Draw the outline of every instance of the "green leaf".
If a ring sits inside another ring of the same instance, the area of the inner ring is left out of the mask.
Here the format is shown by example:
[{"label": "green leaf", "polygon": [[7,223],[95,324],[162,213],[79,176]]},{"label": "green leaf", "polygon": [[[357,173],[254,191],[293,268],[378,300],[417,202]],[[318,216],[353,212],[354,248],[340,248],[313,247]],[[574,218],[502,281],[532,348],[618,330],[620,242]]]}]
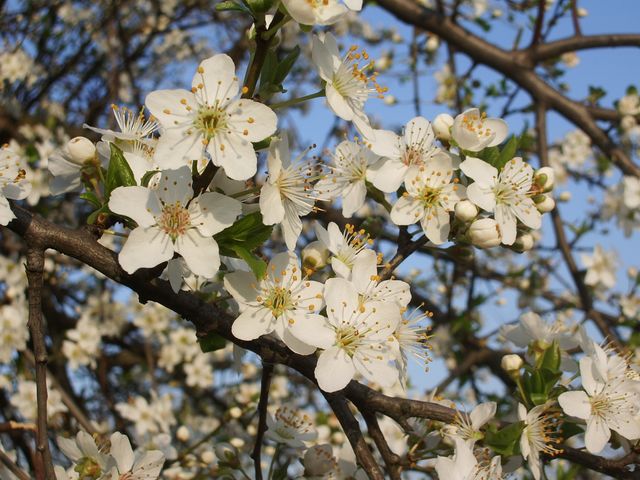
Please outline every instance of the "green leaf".
[{"label": "green leaf", "polygon": [[538,361],[538,367],[542,369],[547,369],[552,372],[556,374],[559,370],[561,361],[561,354],[558,342],[554,341],[551,346],[546,349],[540,357]]},{"label": "green leaf", "polygon": [[519,440],[525,425],[525,421],[520,421],[509,425],[497,431],[489,429],[485,432],[484,442],[492,448],[495,452],[504,456],[511,456],[518,453],[519,449]]},{"label": "green leaf", "polygon": [[87,192],[81,194],[80,197],[81,198],[87,201],[92,204],[95,208],[99,208],[103,205],[102,204],[93,191],[85,191]]},{"label": "green leaf", "polygon": [[131,169],[125,158],[121,149],[112,143],[110,144],[111,154],[105,181],[106,182],[105,189],[107,198],[115,188],[122,186],[133,186],[137,185],[135,178]]},{"label": "green leaf", "polygon": [[465,152],[466,156],[477,157],[494,166],[495,166],[497,162],[500,155],[500,150],[496,147],[488,147],[477,153],[471,152]]},{"label": "green leaf", "polygon": [[282,84],[291,70],[299,56],[301,51],[297,44],[292,51],[279,63],[276,69],[274,74],[273,83],[278,84]]},{"label": "green leaf", "polygon": [[226,346],[226,339],[216,333],[211,333],[207,335],[198,339],[199,344],[202,352],[205,353],[216,351],[222,349]]},{"label": "green leaf", "polygon": [[160,173],[160,171],[158,170],[154,170],[150,171],[147,171],[143,176],[140,183],[142,187],[148,187],[149,184],[151,180],[156,174]]},{"label": "green leaf", "polygon": [[216,11],[239,11],[245,13],[252,14],[251,10],[242,3],[238,1],[231,0],[227,0],[219,3],[215,6]]},{"label": "green leaf", "polygon": [[260,246],[271,236],[273,226],[267,226],[263,224],[261,215],[258,211],[254,213],[246,216],[237,221],[230,227],[215,235],[214,237],[220,247],[228,247],[228,249],[233,250],[233,245],[239,244],[247,250],[251,251]]},{"label": "green leaf", "polygon": [[498,170],[502,170],[502,169],[510,160],[514,158],[519,143],[518,138],[514,135],[512,135],[508,142],[502,149],[494,165]]},{"label": "green leaf", "polygon": [[266,272],[267,267],[267,263],[248,250],[244,247],[240,245],[234,245],[233,249],[237,256],[246,262],[253,272],[255,276],[259,279],[263,278]]}]

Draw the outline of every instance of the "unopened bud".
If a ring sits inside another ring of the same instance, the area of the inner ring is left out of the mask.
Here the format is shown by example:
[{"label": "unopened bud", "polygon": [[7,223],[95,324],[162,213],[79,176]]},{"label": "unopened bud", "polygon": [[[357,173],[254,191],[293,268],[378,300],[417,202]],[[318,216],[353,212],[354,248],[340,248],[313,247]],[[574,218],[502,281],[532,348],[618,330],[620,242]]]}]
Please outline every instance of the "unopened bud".
[{"label": "unopened bud", "polygon": [[302,265],[305,270],[313,272],[327,265],[329,258],[329,251],[321,241],[314,241],[305,246],[302,251]]},{"label": "unopened bud", "polygon": [[201,457],[202,462],[208,465],[213,463],[215,461],[216,457],[215,453],[210,450],[206,450],[200,454],[200,459]]},{"label": "unopened bud", "polygon": [[580,17],[584,17],[588,16],[588,11],[586,8],[580,7],[577,10],[577,15]]},{"label": "unopened bud", "polygon": [[384,98],[383,102],[387,105],[392,106],[390,105],[395,105],[397,102],[397,98],[393,95],[386,95]]},{"label": "unopened bud", "polygon": [[550,167],[542,167],[536,171],[535,176],[535,182],[538,187],[544,192],[548,192],[553,189],[555,181],[555,175],[554,170]]},{"label": "unopened bud", "polygon": [[215,454],[218,459],[220,464],[227,465],[234,468],[240,465],[237,449],[232,445],[228,443],[223,442],[215,445],[214,448]]},{"label": "unopened bud", "polygon": [[462,200],[455,205],[455,217],[459,220],[463,222],[468,222],[472,220],[477,216],[478,212],[478,208],[473,203],[468,200]]},{"label": "unopened bud", "polygon": [[435,52],[438,48],[440,43],[438,37],[434,35],[430,35],[425,45],[425,48],[427,52]]},{"label": "unopened bud", "polygon": [[534,245],[534,240],[533,236],[529,233],[524,233],[524,234],[515,239],[514,246],[515,249],[521,252],[528,251],[532,249]]},{"label": "unopened bud", "polygon": [[563,193],[562,191],[558,197],[558,200],[563,202],[567,202],[571,200],[572,196],[570,191],[564,191]]},{"label": "unopened bud", "polygon": [[190,437],[190,433],[188,428],[186,426],[182,425],[177,429],[176,433],[176,437],[179,441],[184,442],[188,441]]},{"label": "unopened bud", "polygon": [[305,469],[305,477],[323,477],[334,469],[336,463],[333,454],[331,446],[327,444],[310,447],[305,453],[303,461]]},{"label": "unopened bud", "polygon": [[546,194],[538,197],[543,197],[541,198],[534,198],[534,201],[539,212],[543,213],[547,213],[551,211],[555,208],[555,202],[551,195]]},{"label": "unopened bud", "polygon": [[489,248],[497,246],[501,244],[501,238],[497,222],[491,218],[483,218],[473,222],[469,228],[468,232],[471,243],[480,248]]},{"label": "unopened bud", "polygon": [[439,114],[432,123],[432,127],[435,134],[438,139],[448,141],[451,139],[451,134],[450,130],[454,123],[454,120],[452,116],[448,114]]},{"label": "unopened bud", "polygon": [[508,372],[514,372],[519,371],[523,364],[523,360],[519,355],[515,354],[507,354],[502,357],[501,361],[501,365],[502,369]]},{"label": "unopened bud", "polygon": [[86,161],[94,158],[96,151],[95,144],[85,137],[79,136],[71,139],[67,142],[68,159],[76,164],[81,165],[85,163]]}]

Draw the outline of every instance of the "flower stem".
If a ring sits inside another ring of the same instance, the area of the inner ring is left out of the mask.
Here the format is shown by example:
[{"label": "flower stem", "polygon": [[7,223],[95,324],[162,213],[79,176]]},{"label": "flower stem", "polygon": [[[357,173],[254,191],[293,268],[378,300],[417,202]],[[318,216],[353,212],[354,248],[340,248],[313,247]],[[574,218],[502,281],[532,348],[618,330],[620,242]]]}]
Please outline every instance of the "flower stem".
[{"label": "flower stem", "polygon": [[295,105],[313,99],[325,96],[325,91],[323,89],[313,93],[305,96],[292,99],[282,102],[269,105],[272,110],[275,110]]},{"label": "flower stem", "polygon": [[254,187],[243,191],[234,193],[229,195],[228,196],[232,198],[238,198],[256,193],[260,192],[260,187]]}]

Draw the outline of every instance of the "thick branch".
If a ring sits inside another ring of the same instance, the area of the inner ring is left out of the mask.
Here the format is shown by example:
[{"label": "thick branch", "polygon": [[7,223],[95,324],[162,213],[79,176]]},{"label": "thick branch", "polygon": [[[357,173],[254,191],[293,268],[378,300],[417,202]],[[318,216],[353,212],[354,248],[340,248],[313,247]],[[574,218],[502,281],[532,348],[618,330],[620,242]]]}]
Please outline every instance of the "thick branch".
[{"label": "thick branch", "polygon": [[44,248],[40,247],[29,246],[26,257],[26,270],[28,282],[29,305],[28,322],[35,354],[35,370],[37,393],[37,420],[36,443],[36,453],[38,460],[44,467],[44,479],[49,480],[56,480],[51,453],[49,447],[47,428],[47,364],[48,360],[45,339],[44,327],[42,318],[41,301],[44,265]]},{"label": "thick branch", "polygon": [[[13,210],[17,218],[10,223],[8,227],[29,242],[56,250],[77,259],[115,281],[134,290],[139,295],[141,303],[152,300],[169,308],[194,324],[200,337],[215,332],[242,347],[257,353],[266,362],[283,364],[297,371],[315,383],[314,371],[317,360],[315,356],[304,356],[293,353],[280,341],[273,336],[264,336],[250,342],[238,340],[231,333],[233,318],[213,304],[208,304],[193,294],[185,292],[174,293],[168,282],[157,279],[149,280],[145,270],[129,276],[119,265],[116,254],[99,244],[89,229],[73,230],[57,226],[14,205]],[[345,412],[353,417],[347,406],[345,397],[354,403],[360,411],[376,412],[389,416],[401,425],[406,425],[406,420],[412,417],[425,418],[450,424],[459,413],[455,410],[435,403],[386,396],[352,380],[341,394],[333,394],[332,401],[349,426],[354,424]],[[606,464],[604,473],[614,476],[624,475],[628,472],[625,465],[613,466]],[[601,465],[601,457],[581,452],[584,466]],[[371,453],[355,432],[352,436],[362,455],[366,455],[363,446]],[[379,467],[375,464],[371,471],[379,471]]]},{"label": "thick branch", "polygon": [[531,49],[530,56],[536,63],[555,58],[565,53],[581,50],[597,48],[630,47],[640,47],[640,34],[604,34],[602,35],[575,36],[539,45]]}]

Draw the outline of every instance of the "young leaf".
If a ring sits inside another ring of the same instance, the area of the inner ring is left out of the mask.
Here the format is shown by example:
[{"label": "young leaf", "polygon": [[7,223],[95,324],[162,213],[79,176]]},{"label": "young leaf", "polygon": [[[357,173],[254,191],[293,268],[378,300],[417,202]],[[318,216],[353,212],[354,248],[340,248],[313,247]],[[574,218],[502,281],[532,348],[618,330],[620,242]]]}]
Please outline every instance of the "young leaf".
[{"label": "young leaf", "polygon": [[299,56],[301,51],[297,44],[294,49],[279,63],[276,69],[274,74],[273,83],[278,84],[282,84],[291,70]]},{"label": "young leaf", "polygon": [[518,138],[514,135],[512,135],[508,142],[503,148],[494,165],[499,171],[505,166],[507,162],[514,158],[518,147]]},{"label": "young leaf", "polygon": [[199,344],[202,352],[205,353],[216,351],[224,348],[226,344],[226,339],[216,333],[210,333],[205,336],[198,339]]},{"label": "young leaf", "polygon": [[111,154],[105,181],[106,183],[105,188],[107,197],[116,188],[122,186],[134,186],[137,184],[132,171],[123,154],[122,150],[112,143],[111,144]]},{"label": "young leaf", "polygon": [[519,440],[525,425],[524,421],[520,421],[509,425],[497,431],[486,430],[485,435],[484,442],[492,448],[497,453],[504,456],[511,456],[518,453],[519,449]]},{"label": "young leaf", "polygon": [[253,272],[255,276],[259,279],[264,277],[267,267],[267,263],[252,253],[244,247],[240,245],[234,245],[233,249],[237,256],[246,262]]}]

